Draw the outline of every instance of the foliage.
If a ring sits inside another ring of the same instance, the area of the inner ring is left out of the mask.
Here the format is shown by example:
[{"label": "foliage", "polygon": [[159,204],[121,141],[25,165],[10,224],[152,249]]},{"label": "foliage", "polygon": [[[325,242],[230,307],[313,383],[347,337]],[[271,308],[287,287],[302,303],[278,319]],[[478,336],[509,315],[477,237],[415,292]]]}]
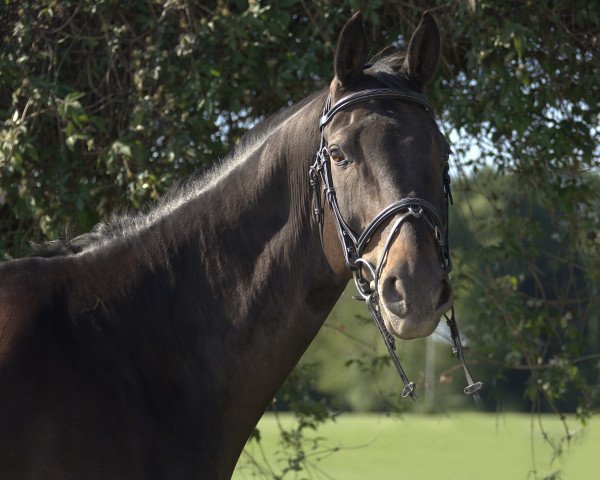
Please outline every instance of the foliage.
[{"label": "foliage", "polygon": [[[463,244],[456,283],[466,309],[471,304],[471,338],[478,338],[482,357],[501,368],[505,376],[507,368],[527,371],[525,396],[535,409],[575,410],[584,417],[600,405],[599,360],[600,317],[598,300],[600,263],[599,196],[598,95],[600,89],[597,46],[600,27],[597,2],[477,2],[466,23],[459,7],[454,16],[454,30],[468,39],[467,43],[454,42],[457,58],[465,58],[464,63],[450,61],[452,75],[441,81],[441,90],[452,97],[441,117],[454,129],[454,147],[460,158],[459,170],[476,172],[490,165],[491,171],[465,180],[459,184],[463,226],[471,235],[470,243]],[[474,139],[479,150],[479,158],[472,154]]]},{"label": "foliage", "polygon": [[497,374],[514,379],[514,371],[522,371],[526,397],[533,409],[574,409],[585,419],[599,404],[600,337],[598,295],[600,276],[598,101],[600,97],[598,43],[600,32],[598,0],[572,0],[560,2],[467,0],[426,0],[422,2],[345,0],[341,2],[291,0],[261,1],[111,0],[4,0],[0,6],[0,210],[0,259],[12,258],[28,253],[27,241],[57,238],[69,225],[74,234],[84,231],[116,209],[139,208],[162,194],[175,179],[215,162],[233,146],[242,133],[265,116],[323,86],[331,76],[331,60],[337,33],[353,9],[362,9],[375,53],[387,45],[403,46],[425,8],[434,10],[442,30],[442,59],[437,78],[426,92],[435,105],[455,151],[454,163],[464,180],[454,188],[463,229],[453,235],[459,239],[455,274],[461,323],[469,322],[467,333],[480,353],[479,360],[498,367]]},{"label": "foliage", "polygon": [[[598,99],[599,86],[597,46],[599,31],[598,2],[477,2],[469,24],[454,23],[467,34],[469,52],[457,47],[457,57],[466,59],[461,70],[457,69],[441,83],[442,90],[453,96],[442,116],[456,130],[454,147],[460,158],[459,169],[476,171],[491,165],[492,171],[460,183],[462,229],[471,233],[471,241],[463,246],[459,261],[460,271],[455,282],[473,319],[471,336],[479,339],[481,356],[499,367],[499,375],[511,377],[506,368],[530,372],[519,379],[526,384],[525,395],[535,409],[576,410],[584,417],[600,404],[599,376],[600,324],[598,299],[600,262],[598,170]],[[479,158],[473,155],[473,139],[478,147]]]},{"label": "foliage", "polygon": [[0,134],[0,216],[2,233],[0,247],[6,258],[26,253],[26,240],[58,237],[73,220],[75,232],[86,231],[115,208],[140,207],[166,190],[173,180],[216,161],[226,153],[245,130],[262,117],[322,86],[321,79],[329,75],[332,38],[346,16],[337,14],[342,8],[332,9],[336,23],[322,17],[318,32],[321,41],[314,41],[315,32],[301,2],[291,0],[279,2],[273,7],[245,1],[192,3],[181,0],[164,0],[121,2],[113,0],[21,1],[7,0],[0,5],[0,25],[3,47],[0,57],[0,113],[3,119]]},{"label": "foliage", "polygon": [[[539,407],[556,409],[560,406],[573,411],[578,405],[583,412],[598,404],[600,386],[594,379],[594,371],[598,358],[598,331],[600,324],[598,297],[598,284],[590,273],[595,268],[588,263],[597,259],[597,253],[589,256],[590,250],[571,249],[571,245],[580,246],[578,236],[581,232],[567,226],[549,210],[541,208],[540,192],[510,191],[509,184],[515,180],[515,175],[500,177],[487,170],[459,186],[465,190],[458,209],[463,231],[470,234],[472,238],[461,238],[456,252],[460,257],[461,271],[455,282],[462,311],[475,320],[474,325],[482,336],[478,350],[503,378],[507,376],[506,369],[531,370],[527,397]],[[590,184],[598,183],[600,179],[592,177]],[[539,404],[543,398],[546,405]]]}]

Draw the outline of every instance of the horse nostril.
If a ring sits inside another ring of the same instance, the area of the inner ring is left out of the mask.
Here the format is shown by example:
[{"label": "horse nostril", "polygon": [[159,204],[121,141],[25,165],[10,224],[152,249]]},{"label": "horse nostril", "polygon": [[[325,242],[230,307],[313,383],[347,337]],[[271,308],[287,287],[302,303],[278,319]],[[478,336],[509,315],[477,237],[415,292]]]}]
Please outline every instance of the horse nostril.
[{"label": "horse nostril", "polygon": [[401,280],[397,276],[390,275],[384,279],[381,292],[383,300],[388,309],[396,315],[401,316],[405,316],[408,312],[407,305],[405,299],[405,294]]},{"label": "horse nostril", "polygon": [[442,288],[438,304],[438,308],[442,308],[445,307],[449,308],[452,298],[452,287],[449,279],[446,278],[442,280]]},{"label": "horse nostril", "polygon": [[401,286],[400,281],[396,276],[390,276],[385,278],[382,291],[382,295],[387,302],[394,303],[404,300],[403,292],[402,294],[401,290]]}]

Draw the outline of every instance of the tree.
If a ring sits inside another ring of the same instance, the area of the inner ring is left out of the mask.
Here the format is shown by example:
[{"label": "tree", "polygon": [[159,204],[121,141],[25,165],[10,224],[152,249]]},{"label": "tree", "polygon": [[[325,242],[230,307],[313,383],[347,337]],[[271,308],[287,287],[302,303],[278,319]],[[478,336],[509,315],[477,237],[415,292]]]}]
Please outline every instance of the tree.
[{"label": "tree", "polygon": [[[267,115],[325,85],[332,74],[331,60],[336,35],[353,8],[363,10],[375,53],[387,45],[402,46],[426,8],[437,14],[442,32],[442,59],[437,78],[427,92],[454,147],[457,171],[465,177],[455,190],[456,199],[465,196],[459,210],[472,239],[462,245],[455,275],[459,299],[478,298],[482,303],[481,315],[461,316],[481,358],[527,372],[527,396],[536,408],[575,408],[584,419],[598,404],[598,285],[600,278],[598,103],[600,96],[598,46],[600,27],[598,0],[571,0],[562,2],[463,0],[306,2],[302,0],[257,1],[115,0],[5,0],[0,6],[0,118],[0,250],[5,260],[28,253],[28,240],[56,239],[69,226],[73,233],[84,232],[115,209],[140,208],[162,194],[174,180],[216,162],[245,131]],[[471,182],[467,174],[487,168],[498,179],[494,186]]]}]

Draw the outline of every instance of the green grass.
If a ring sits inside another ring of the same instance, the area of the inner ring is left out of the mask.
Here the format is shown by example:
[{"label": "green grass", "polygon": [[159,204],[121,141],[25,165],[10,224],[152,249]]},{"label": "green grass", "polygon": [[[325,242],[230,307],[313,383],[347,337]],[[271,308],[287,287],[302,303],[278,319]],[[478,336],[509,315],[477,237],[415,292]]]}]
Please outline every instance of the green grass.
[{"label": "green grass", "polygon": [[[474,479],[497,480],[535,479],[532,471],[536,468],[539,479],[560,469],[562,480],[594,480],[600,478],[598,467],[600,460],[600,420],[596,418],[573,440],[561,458],[550,464],[552,450],[544,441],[536,418],[526,414],[488,414],[464,413],[444,416],[405,415],[399,418],[373,414],[346,414],[320,428],[317,434],[325,439],[319,448],[321,452],[328,447],[339,447],[339,451],[330,454],[310,455],[313,466],[310,471],[297,476],[290,474],[285,479],[330,478],[345,480],[394,479],[433,480],[467,480]],[[277,464],[279,430],[274,417],[267,414],[259,424],[264,452],[274,471],[281,472],[282,463]],[[248,467],[248,453],[260,460],[261,454],[254,441],[247,446],[233,477],[234,480],[255,479]],[[543,416],[542,426],[552,438],[558,438],[564,430],[559,420],[552,416]],[[581,427],[575,419],[569,419],[569,426],[574,431]],[[283,416],[283,425],[291,425],[292,418]],[[307,455],[312,453],[310,442],[305,442]]]}]

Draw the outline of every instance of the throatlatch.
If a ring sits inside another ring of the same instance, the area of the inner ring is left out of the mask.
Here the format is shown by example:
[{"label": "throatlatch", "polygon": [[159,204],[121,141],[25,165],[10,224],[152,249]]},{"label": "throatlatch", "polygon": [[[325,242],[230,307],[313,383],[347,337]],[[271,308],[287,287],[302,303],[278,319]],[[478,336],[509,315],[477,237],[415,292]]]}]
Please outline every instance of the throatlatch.
[{"label": "throatlatch", "polygon": [[[353,272],[354,281],[359,295],[356,299],[364,301],[383,339],[390,356],[404,385],[402,396],[411,398],[418,406],[419,402],[415,389],[415,383],[410,381],[404,371],[395,353],[395,340],[385,326],[380,310],[377,287],[387,255],[395,237],[403,222],[410,217],[424,220],[430,228],[438,246],[438,255],[442,268],[448,273],[453,269],[450,255],[448,225],[444,224],[435,207],[424,199],[411,197],[402,199],[383,209],[371,222],[360,236],[356,235],[344,220],[340,212],[332,179],[330,158],[324,136],[324,128],[332,119],[335,114],[353,104],[372,99],[392,99],[417,103],[433,114],[433,108],[427,98],[420,94],[396,89],[385,88],[367,90],[351,94],[339,100],[335,105],[331,106],[331,97],[328,97],[320,123],[321,137],[319,149],[309,171],[310,184],[313,191],[315,204],[314,212],[323,243],[324,212],[321,200],[321,185],[334,219],[337,233],[341,243],[347,267]],[[472,395],[476,403],[480,402],[478,391],[483,387],[483,382],[474,382],[464,359],[463,351],[453,305],[450,317],[444,315],[450,330],[454,353],[464,369],[468,384],[464,391],[465,395]],[[380,226],[393,217],[397,217],[389,233],[382,253],[375,266],[362,257],[369,242]],[[446,215],[452,201],[449,168],[446,164],[443,175]],[[363,267],[369,271],[372,281],[368,282],[363,275]]]}]

